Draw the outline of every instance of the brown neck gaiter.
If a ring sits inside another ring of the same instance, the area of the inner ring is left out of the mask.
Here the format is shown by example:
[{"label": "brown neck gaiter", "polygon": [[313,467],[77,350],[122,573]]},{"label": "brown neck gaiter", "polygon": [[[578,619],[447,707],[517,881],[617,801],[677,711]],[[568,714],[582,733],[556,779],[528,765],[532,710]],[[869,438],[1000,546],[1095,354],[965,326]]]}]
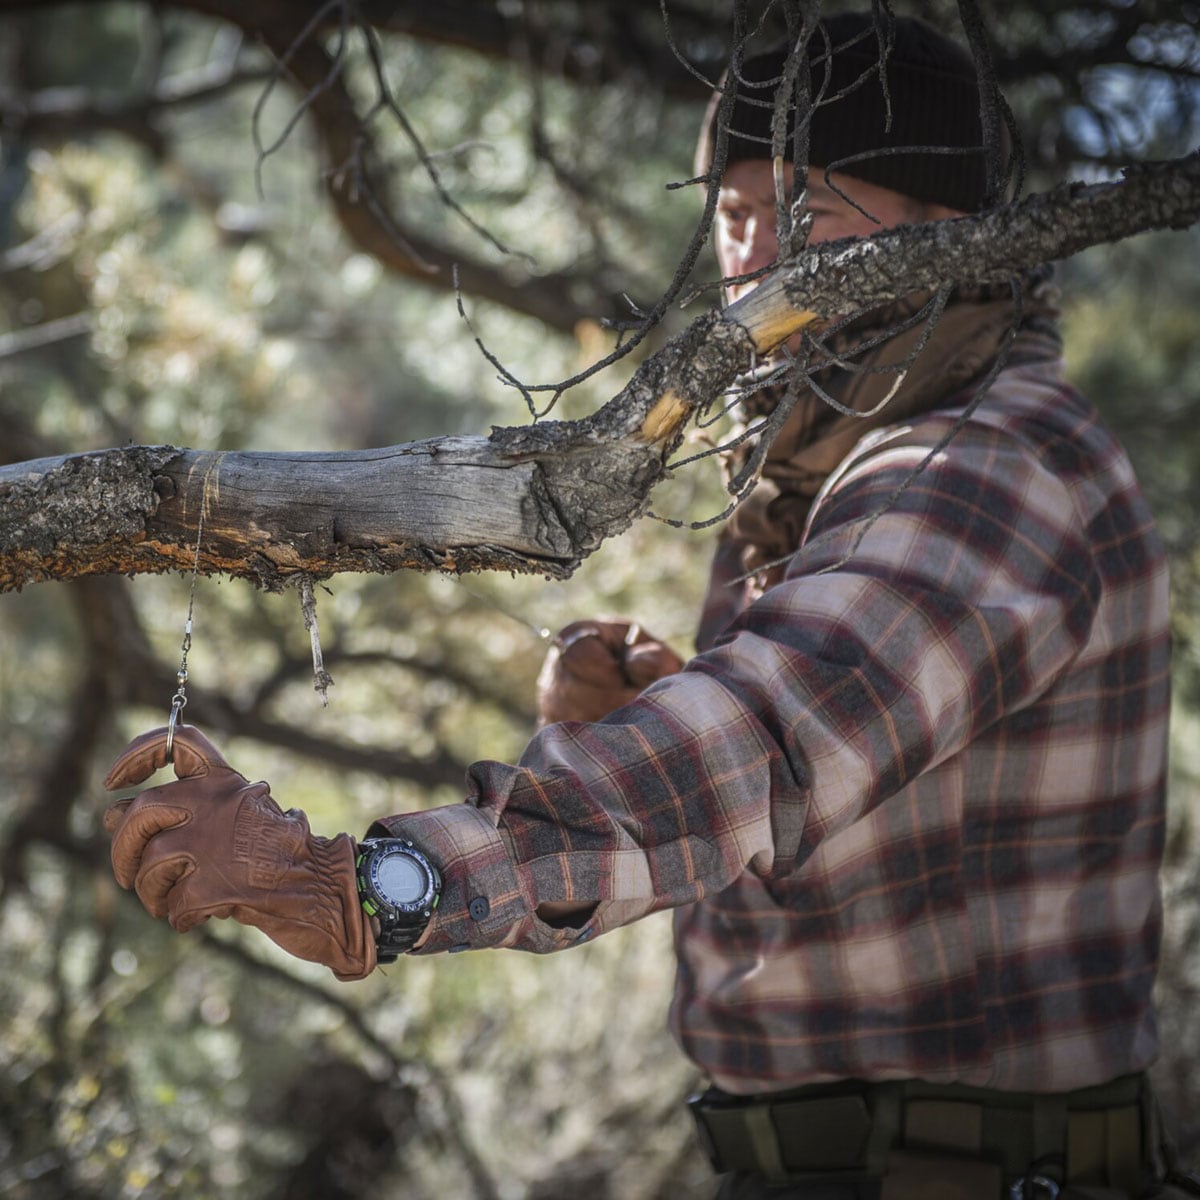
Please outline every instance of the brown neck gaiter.
[{"label": "brown neck gaiter", "polygon": [[[932,298],[932,293],[917,294],[860,317],[800,358],[791,380],[747,393],[739,405],[748,424],[771,413],[798,386],[795,403],[768,449],[757,486],[732,514],[722,536],[741,543],[745,571],[766,571],[765,587],[782,575],[782,562],[798,548],[813,500],[827,478],[866,433],[939,408],[953,407],[970,399],[968,385],[981,380],[1007,343],[1016,313],[1011,288],[1006,286],[958,291],[929,332],[926,320],[912,320]],[[1006,363],[1059,356],[1061,348],[1054,326],[1056,290],[1046,282],[1048,272],[1041,272],[1022,286],[1020,328],[1007,354]],[[731,478],[754,452],[753,438],[727,455],[726,469]],[[810,378],[841,408],[842,412],[806,382]]]}]

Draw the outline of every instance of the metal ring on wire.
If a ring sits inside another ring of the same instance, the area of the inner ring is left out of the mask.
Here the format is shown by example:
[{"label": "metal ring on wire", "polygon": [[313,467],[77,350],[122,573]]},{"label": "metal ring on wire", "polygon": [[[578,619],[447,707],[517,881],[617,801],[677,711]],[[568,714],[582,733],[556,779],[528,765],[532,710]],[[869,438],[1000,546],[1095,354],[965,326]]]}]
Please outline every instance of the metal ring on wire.
[{"label": "metal ring on wire", "polygon": [[177,693],[173,698],[167,728],[167,734],[165,751],[166,763],[171,764],[173,760],[173,745],[175,729],[181,712],[187,703],[187,697]]}]

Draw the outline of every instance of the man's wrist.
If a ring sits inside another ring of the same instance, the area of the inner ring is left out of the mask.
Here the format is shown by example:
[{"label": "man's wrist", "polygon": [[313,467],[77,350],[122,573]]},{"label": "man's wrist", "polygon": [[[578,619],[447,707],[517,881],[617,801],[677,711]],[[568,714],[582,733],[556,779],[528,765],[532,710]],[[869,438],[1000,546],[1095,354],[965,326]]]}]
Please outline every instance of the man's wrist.
[{"label": "man's wrist", "polygon": [[413,949],[425,932],[441,897],[442,879],[437,867],[409,839],[392,837],[369,837],[358,844],[355,862],[355,876],[359,900],[375,939],[378,962],[388,963]]},{"label": "man's wrist", "polygon": [[515,864],[491,814],[482,811],[472,803],[458,803],[384,818],[372,824],[367,835],[410,838],[438,868],[443,880],[442,898],[421,940],[412,949],[421,953],[453,952],[512,944],[532,918]]}]

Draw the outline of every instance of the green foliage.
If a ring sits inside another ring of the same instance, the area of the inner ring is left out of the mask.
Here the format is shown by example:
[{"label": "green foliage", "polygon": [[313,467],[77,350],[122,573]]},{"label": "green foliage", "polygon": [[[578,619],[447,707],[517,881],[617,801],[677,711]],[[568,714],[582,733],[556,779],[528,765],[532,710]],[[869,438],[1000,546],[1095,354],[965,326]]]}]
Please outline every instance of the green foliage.
[{"label": "green foliage", "polygon": [[1067,297],[1064,325],[1069,373],[1095,402],[1126,444],[1171,556],[1175,695],[1171,739],[1164,965],[1158,986],[1164,1053],[1155,1081],[1177,1121],[1176,1136],[1193,1162],[1200,1145],[1194,1065],[1200,1050],[1194,1019],[1194,966],[1200,942],[1195,900],[1200,891],[1200,860],[1195,833],[1200,826],[1200,756],[1195,729],[1200,696],[1200,545],[1196,515],[1200,508],[1200,436],[1194,416],[1200,407],[1200,285],[1194,269],[1200,238],[1195,230],[1150,236],[1077,256],[1063,273]]},{"label": "green foliage", "polygon": [[1200,651],[1194,614],[1200,610],[1200,581],[1195,514],[1200,508],[1200,435],[1193,416],[1200,401],[1200,286],[1194,268],[1200,240],[1195,230],[1148,236],[1102,251],[1093,250],[1073,261],[1067,274],[1069,302],[1066,323],[1070,373],[1095,400],[1125,442],[1172,556],[1177,677],[1189,708],[1200,702]]}]

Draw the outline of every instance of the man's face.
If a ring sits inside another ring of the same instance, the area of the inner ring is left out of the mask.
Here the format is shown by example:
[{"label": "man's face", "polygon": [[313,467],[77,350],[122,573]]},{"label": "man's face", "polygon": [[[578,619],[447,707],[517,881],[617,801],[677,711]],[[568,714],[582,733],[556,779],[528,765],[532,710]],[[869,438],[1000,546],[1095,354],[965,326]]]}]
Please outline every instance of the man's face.
[{"label": "man's face", "polygon": [[[737,161],[726,170],[721,183],[715,228],[715,249],[723,277],[750,274],[776,261],[777,250],[774,180],[771,162],[765,159]],[[901,224],[959,215],[956,211],[912,199],[897,192],[844,175],[837,175],[836,184],[877,220],[872,220],[847,202],[824,182],[823,168],[809,168],[807,205],[814,218],[809,245],[845,237],[864,237]],[[759,280],[726,286],[730,303],[752,290]]]}]

